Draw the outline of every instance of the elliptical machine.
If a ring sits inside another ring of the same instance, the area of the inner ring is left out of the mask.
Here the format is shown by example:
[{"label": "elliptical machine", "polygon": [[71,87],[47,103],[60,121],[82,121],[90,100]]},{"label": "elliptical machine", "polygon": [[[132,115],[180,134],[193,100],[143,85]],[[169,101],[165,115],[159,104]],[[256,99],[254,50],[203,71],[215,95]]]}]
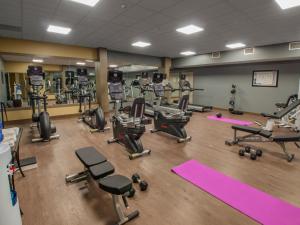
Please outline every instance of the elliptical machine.
[{"label": "elliptical machine", "polygon": [[[28,66],[27,74],[29,78],[29,83],[32,87],[32,92],[30,96],[31,105],[32,109],[32,121],[37,124],[31,126],[32,128],[37,127],[39,132],[40,136],[39,138],[33,138],[32,141],[33,142],[49,141],[53,139],[58,139],[60,135],[56,134],[56,128],[53,123],[51,123],[49,115],[47,111],[47,96],[46,94],[40,95],[40,91],[43,89],[44,85],[45,74],[44,74],[41,66]],[[41,109],[41,101],[43,105],[43,112]]]},{"label": "elliptical machine", "polygon": [[[108,73],[109,93],[111,101],[114,105],[114,114],[111,119],[112,124],[113,128],[113,139],[108,140],[108,144],[114,143],[116,142],[125,146],[127,151],[129,152],[129,159],[134,159],[151,153],[151,150],[145,150],[140,139],[146,130],[144,125],[152,123],[150,120],[144,116],[145,106],[145,101],[143,97],[135,98],[131,106],[123,108],[122,104],[125,96],[123,85],[123,72],[119,71],[109,71]],[[128,114],[125,113],[127,110]],[[120,105],[120,107],[117,106]]]},{"label": "elliptical machine", "polygon": [[85,123],[91,128],[90,131],[91,133],[98,132],[103,132],[111,128],[105,126],[107,125],[107,124],[104,113],[101,107],[99,105],[97,108],[93,109],[91,107],[92,97],[92,93],[86,88],[90,85],[89,84],[87,69],[82,69],[78,68],[77,71],[78,81],[80,93],[79,94],[79,111],[81,114],[79,121],[83,121]]},{"label": "elliptical machine", "polygon": [[61,78],[58,78],[57,76],[55,84],[56,85],[55,89],[56,87],[56,92],[55,96],[56,100],[56,104],[65,104],[67,103],[67,99],[65,94],[63,93],[62,88],[61,81],[62,83]]},{"label": "elliptical machine", "polygon": [[239,115],[243,115],[243,112],[235,109],[236,107],[236,97],[237,89],[237,85],[233,84],[232,83],[231,96],[229,103],[230,106],[229,111],[232,114]]},{"label": "elliptical machine", "polygon": [[[151,133],[158,132],[160,131],[176,137],[178,143],[187,142],[191,140],[191,136],[187,136],[187,133],[184,127],[190,121],[190,116],[186,115],[185,109],[187,108],[189,97],[188,95],[183,95],[181,99],[178,109],[171,108],[158,105],[156,106],[153,105],[154,117],[154,129],[151,130]],[[152,86],[154,94],[161,100],[164,96],[165,91],[162,83],[164,78],[163,74],[159,73],[154,73],[152,80]]]}]

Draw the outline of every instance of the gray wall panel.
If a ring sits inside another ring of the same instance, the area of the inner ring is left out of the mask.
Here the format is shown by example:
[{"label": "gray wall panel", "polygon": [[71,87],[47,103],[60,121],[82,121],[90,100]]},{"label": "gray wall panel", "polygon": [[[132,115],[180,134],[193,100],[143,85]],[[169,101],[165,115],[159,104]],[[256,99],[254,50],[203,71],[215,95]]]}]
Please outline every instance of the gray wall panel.
[{"label": "gray wall panel", "polygon": [[274,45],[259,47],[255,47],[255,52],[251,55],[244,55],[244,49],[241,49],[221,52],[221,58],[217,59],[212,59],[210,54],[198,55],[189,57],[177,58],[172,60],[172,68],[181,68],[203,66],[208,66],[225,65],[234,64],[262,62],[281,61],[296,60],[300,60],[300,50],[289,51],[289,43]]},{"label": "gray wall panel", "polygon": [[[220,66],[185,69],[185,71],[192,71],[194,74],[194,87],[205,88],[204,92],[194,92],[194,103],[199,104],[210,105],[223,108],[228,108],[228,103],[231,95],[230,92],[232,83],[238,85],[237,102],[238,108],[245,111],[258,113],[263,112],[271,112],[275,110],[274,104],[277,102],[284,102],[290,94],[298,93],[298,87],[300,76],[300,61],[292,61],[290,62],[266,63],[261,63],[237,65]],[[252,87],[252,76],[253,70],[276,70],[279,69],[279,82],[277,88],[267,87]]]}]

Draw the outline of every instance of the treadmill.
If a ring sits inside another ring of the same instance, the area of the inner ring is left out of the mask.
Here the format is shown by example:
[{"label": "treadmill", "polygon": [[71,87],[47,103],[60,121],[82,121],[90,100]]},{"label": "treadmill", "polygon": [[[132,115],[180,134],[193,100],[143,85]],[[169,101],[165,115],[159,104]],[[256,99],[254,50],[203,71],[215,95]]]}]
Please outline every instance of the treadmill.
[{"label": "treadmill", "polygon": [[[204,91],[204,89],[198,89],[192,88],[190,83],[187,79],[186,81],[186,75],[184,74],[180,74],[179,86],[180,90],[180,95],[182,95],[182,93],[187,92],[190,94],[191,92],[198,91]],[[208,112],[212,111],[213,107],[212,106],[208,106],[193,104],[189,104],[188,107],[188,111],[197,112]]]}]

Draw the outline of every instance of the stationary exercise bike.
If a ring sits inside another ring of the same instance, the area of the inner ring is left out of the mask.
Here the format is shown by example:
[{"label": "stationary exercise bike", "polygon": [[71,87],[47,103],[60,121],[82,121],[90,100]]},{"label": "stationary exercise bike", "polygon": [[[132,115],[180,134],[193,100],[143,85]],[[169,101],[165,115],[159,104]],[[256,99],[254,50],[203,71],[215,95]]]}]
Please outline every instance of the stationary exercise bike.
[{"label": "stationary exercise bike", "polygon": [[[45,91],[43,95],[40,95],[41,90],[44,88],[44,83],[45,75],[42,70],[42,66],[29,66],[27,72],[29,79],[29,83],[32,87],[32,91],[30,95],[30,98],[32,110],[32,120],[35,124],[31,126],[32,128],[37,127],[39,132],[40,136],[39,138],[32,138],[32,142],[48,141],[59,138],[59,135],[54,133],[56,133],[56,128],[53,123],[51,123],[49,115],[47,111],[47,96]],[[43,112],[41,109],[41,101],[43,105]]]},{"label": "stationary exercise bike", "polygon": [[[190,121],[190,116],[187,116],[184,110],[187,108],[189,96],[185,95],[186,96],[182,96],[179,108],[175,109],[158,105],[156,106],[153,105],[154,115],[154,129],[151,130],[151,133],[158,132],[160,131],[176,137],[178,143],[187,142],[191,140],[191,136],[188,136],[184,126]],[[159,73],[154,73],[152,80],[152,86],[154,94],[161,100],[165,93],[164,88],[162,83],[163,81],[163,74]]]},{"label": "stationary exercise bike", "polygon": [[89,82],[88,78],[87,69],[77,69],[77,73],[79,86],[80,93],[79,91],[79,111],[81,115],[79,120],[84,122],[85,123],[91,128],[89,132],[102,132],[111,128],[105,126],[107,125],[107,124],[104,113],[101,107],[99,105],[97,108],[93,109],[91,107],[92,98],[93,98],[92,93],[88,90]]},{"label": "stationary exercise bike", "polygon": [[151,151],[144,148],[140,139],[146,130],[144,125],[152,123],[150,120],[144,116],[145,106],[145,102],[144,98],[140,97],[134,99],[131,106],[123,107],[123,101],[125,98],[123,83],[123,72],[119,71],[109,71],[108,74],[109,92],[111,103],[115,104],[114,105],[114,114],[111,119],[112,124],[113,128],[113,139],[108,140],[108,144],[117,142],[118,143],[124,145],[129,153],[129,159],[132,159],[146,155],[149,155]]}]

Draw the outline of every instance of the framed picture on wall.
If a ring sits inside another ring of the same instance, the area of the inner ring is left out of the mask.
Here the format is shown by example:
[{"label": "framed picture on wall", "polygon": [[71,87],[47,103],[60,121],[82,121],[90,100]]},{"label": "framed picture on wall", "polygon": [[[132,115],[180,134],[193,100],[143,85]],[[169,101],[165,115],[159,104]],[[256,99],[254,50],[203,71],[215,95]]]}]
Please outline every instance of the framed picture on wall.
[{"label": "framed picture on wall", "polygon": [[258,71],[253,71],[252,84],[252,86],[259,87],[278,87],[278,82],[279,70],[262,70]]}]

